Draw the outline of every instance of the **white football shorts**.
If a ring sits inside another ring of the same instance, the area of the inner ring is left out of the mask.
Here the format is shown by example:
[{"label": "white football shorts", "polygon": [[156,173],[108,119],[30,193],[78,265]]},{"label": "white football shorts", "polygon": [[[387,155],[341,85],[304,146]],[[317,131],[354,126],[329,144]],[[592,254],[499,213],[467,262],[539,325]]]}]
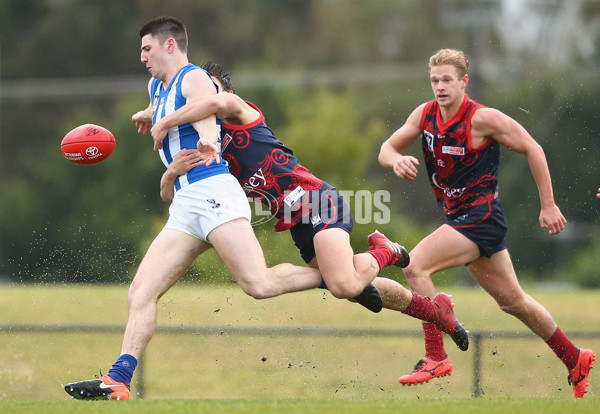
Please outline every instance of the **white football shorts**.
[{"label": "white football shorts", "polygon": [[177,191],[169,209],[169,218],[164,228],[179,230],[206,242],[211,231],[220,225],[238,218],[244,218],[251,222],[251,210],[245,193],[235,178],[231,174],[227,173],[209,177],[183,187]]}]

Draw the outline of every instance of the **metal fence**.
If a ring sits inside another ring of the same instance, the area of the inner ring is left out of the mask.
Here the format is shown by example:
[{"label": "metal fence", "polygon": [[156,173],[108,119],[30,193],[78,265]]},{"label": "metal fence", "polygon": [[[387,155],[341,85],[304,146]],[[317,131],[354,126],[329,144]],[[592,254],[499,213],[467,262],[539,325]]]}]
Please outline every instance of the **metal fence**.
[{"label": "metal fence", "polygon": [[[359,329],[308,327],[241,327],[202,325],[194,326],[158,326],[155,332],[159,334],[182,334],[205,335],[216,333],[234,335],[238,334],[247,335],[283,335],[295,336],[300,335],[330,337],[355,336],[360,337],[388,337],[411,336],[421,337],[423,334],[422,330],[376,329]],[[522,339],[533,339],[537,338],[533,333],[521,331],[477,331],[470,332],[471,342],[470,347],[473,351],[472,397],[481,397],[482,359],[482,344],[484,340],[493,338]],[[32,325],[20,324],[18,325],[0,325],[0,334],[17,333],[116,333],[123,332],[124,327],[120,325]],[[143,399],[145,393],[144,362],[142,357],[136,370],[135,381],[137,392],[137,398]],[[578,331],[567,333],[572,338],[600,338],[600,331]]]}]

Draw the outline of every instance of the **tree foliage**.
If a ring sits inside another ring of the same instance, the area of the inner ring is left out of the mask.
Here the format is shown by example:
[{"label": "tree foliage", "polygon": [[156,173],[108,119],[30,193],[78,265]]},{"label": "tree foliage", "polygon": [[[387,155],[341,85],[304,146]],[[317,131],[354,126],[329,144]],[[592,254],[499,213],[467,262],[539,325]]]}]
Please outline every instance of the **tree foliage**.
[{"label": "tree foliage", "polygon": [[[569,222],[564,234],[552,238],[538,227],[539,197],[525,157],[503,148],[499,190],[509,217],[508,245],[517,268],[535,279],[567,279],[589,287],[600,279],[588,261],[600,247],[596,231],[600,204],[594,195],[598,187],[600,144],[596,138],[600,125],[597,109],[600,93],[594,88],[600,54],[600,33],[593,28],[600,11],[593,1],[580,0],[580,31],[573,41],[547,55],[527,49],[511,50],[494,20],[507,17],[494,8],[503,2],[473,2],[369,0],[222,0],[211,2],[173,0],[167,3],[156,0],[7,0],[0,2],[0,45],[3,85],[34,79],[50,86],[58,80],[106,78],[147,74],[139,61],[139,26],[154,16],[169,14],[183,19],[190,33],[190,58],[194,63],[215,60],[233,71],[241,95],[261,106],[276,135],[293,149],[303,164],[334,186],[346,190],[390,191],[390,222],[382,225],[358,223],[351,239],[357,252],[367,248],[364,236],[377,227],[411,248],[442,221],[423,171],[414,183],[406,183],[379,166],[376,159],[379,147],[417,105],[432,97],[427,78],[427,58],[441,46],[466,50],[471,58],[471,81],[468,92],[484,104],[498,108],[521,122],[544,147],[554,182],[555,198]],[[128,281],[146,247],[165,222],[167,207],[158,199],[158,182],[163,169],[147,138],[138,136],[130,121],[131,114],[147,105],[148,98],[142,85],[139,94],[75,98],[5,98],[1,99],[0,153],[0,275],[16,280]],[[107,161],[94,166],[73,165],[61,157],[58,146],[66,131],[89,121],[109,128],[117,138],[117,149]],[[299,263],[298,255],[287,234],[273,234],[268,222],[255,229],[271,265],[283,260]],[[198,262],[189,277],[220,282],[230,278],[213,252]],[[540,10],[538,17],[560,21],[563,6],[559,2],[550,9]],[[552,64],[552,58],[563,50],[572,62],[566,67]],[[529,12],[544,5],[539,2],[522,2]],[[278,83],[285,74],[292,81],[283,87]],[[460,270],[449,279],[465,277]],[[574,268],[578,277],[565,277]],[[421,156],[417,145],[410,153]],[[478,7],[461,9],[467,3]]]}]

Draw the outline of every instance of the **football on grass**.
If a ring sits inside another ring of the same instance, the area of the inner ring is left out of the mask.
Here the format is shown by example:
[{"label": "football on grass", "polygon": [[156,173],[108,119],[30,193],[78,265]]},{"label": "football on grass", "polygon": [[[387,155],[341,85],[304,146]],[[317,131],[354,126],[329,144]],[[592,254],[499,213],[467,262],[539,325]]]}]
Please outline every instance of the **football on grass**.
[{"label": "football on grass", "polygon": [[66,134],[61,143],[61,151],[65,158],[72,162],[79,164],[94,164],[105,160],[114,150],[116,143],[114,136],[110,131],[100,126],[92,124],[85,124],[75,128]]}]

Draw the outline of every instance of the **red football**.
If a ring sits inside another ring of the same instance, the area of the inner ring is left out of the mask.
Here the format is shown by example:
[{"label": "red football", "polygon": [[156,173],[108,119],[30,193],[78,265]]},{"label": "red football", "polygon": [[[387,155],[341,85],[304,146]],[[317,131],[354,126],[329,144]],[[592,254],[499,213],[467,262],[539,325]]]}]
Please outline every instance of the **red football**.
[{"label": "red football", "polygon": [[66,134],[61,143],[61,150],[63,154],[69,161],[80,164],[92,164],[100,162],[107,158],[114,150],[116,143],[115,139],[112,133],[106,129],[100,126],[92,124],[84,124],[72,130]]}]

